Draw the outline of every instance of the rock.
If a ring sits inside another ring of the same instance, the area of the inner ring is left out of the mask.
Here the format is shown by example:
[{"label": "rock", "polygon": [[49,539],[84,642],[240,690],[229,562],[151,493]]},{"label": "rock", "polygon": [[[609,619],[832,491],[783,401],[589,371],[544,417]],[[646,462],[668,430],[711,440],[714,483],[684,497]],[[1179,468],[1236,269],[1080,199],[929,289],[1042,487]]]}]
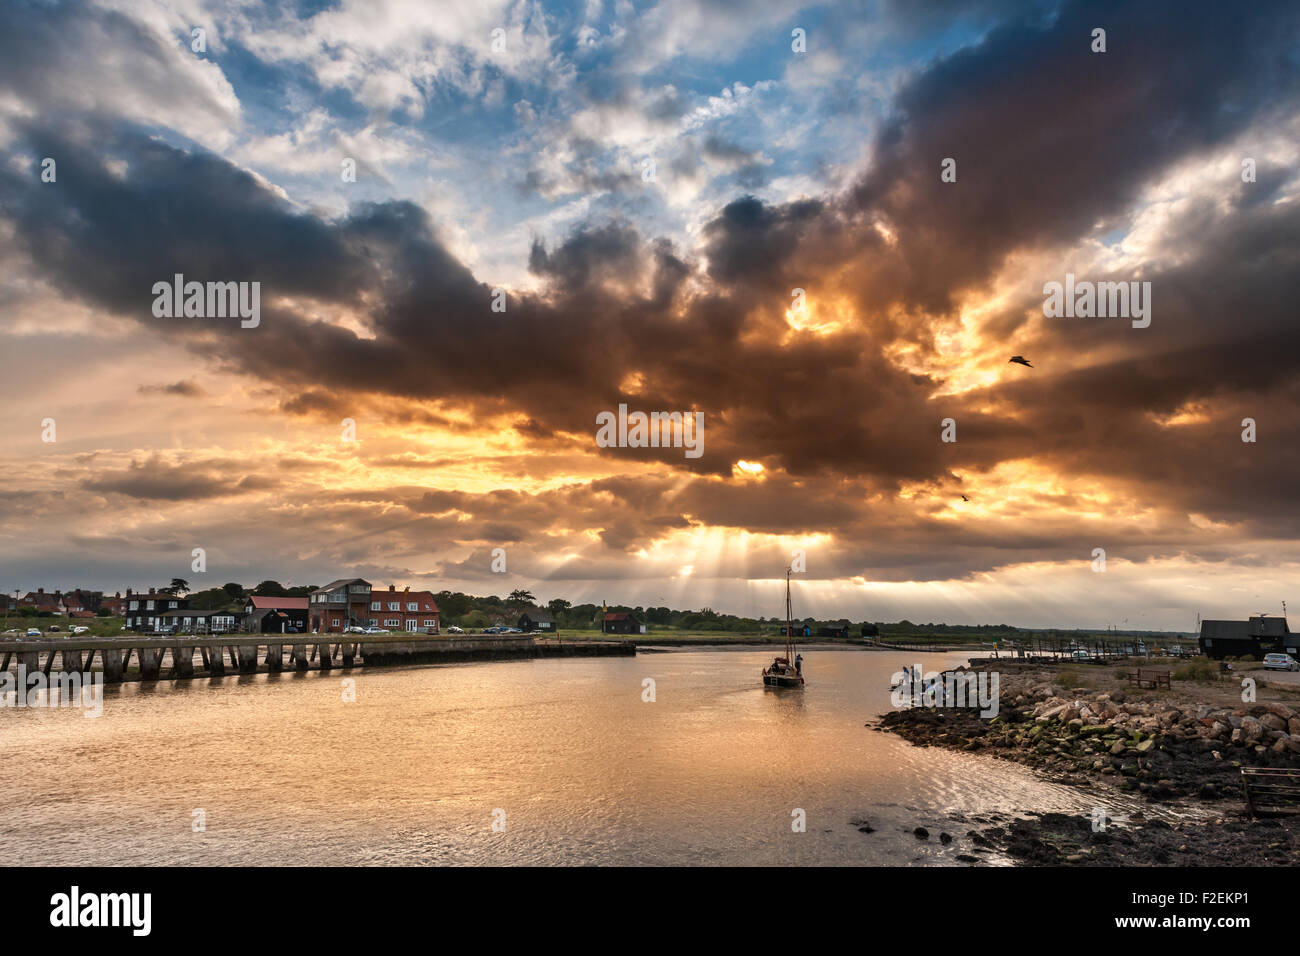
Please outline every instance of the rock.
[{"label": "rock", "polygon": [[1269,714],[1288,720],[1296,716],[1295,711],[1285,705],[1275,702],[1267,702],[1262,705]]},{"label": "rock", "polygon": [[929,832],[926,828],[918,826],[913,830],[913,834],[919,839],[926,840],[929,836]]},{"label": "rock", "polygon": [[1283,738],[1275,741],[1271,748],[1274,752],[1279,754],[1287,752],[1288,746],[1289,738]]},{"label": "rock", "polygon": [[1150,751],[1155,744],[1155,738],[1148,738],[1137,745],[1137,751],[1144,753]]},{"label": "rock", "polygon": [[977,857],[965,854],[960,854],[955,857],[959,861],[969,863],[978,863],[979,861]]},{"label": "rock", "polygon": [[1126,749],[1126,741],[1122,740],[1117,740],[1110,749],[1110,753],[1113,755],[1123,754]]},{"label": "rock", "polygon": [[1260,721],[1264,728],[1271,731],[1285,731],[1288,725],[1287,721],[1277,714],[1271,712],[1264,715]]},{"label": "rock", "polygon": [[1300,717],[1291,717],[1288,721],[1288,731],[1292,736],[1300,735]]},{"label": "rock", "polygon": [[939,838],[941,843],[945,845],[952,843],[953,839],[951,835],[946,832],[941,832]]},{"label": "rock", "polygon": [[1263,736],[1264,728],[1261,722],[1257,719],[1253,717],[1248,716],[1242,718],[1242,725],[1240,729],[1242,733],[1243,740],[1247,743],[1252,743]]}]

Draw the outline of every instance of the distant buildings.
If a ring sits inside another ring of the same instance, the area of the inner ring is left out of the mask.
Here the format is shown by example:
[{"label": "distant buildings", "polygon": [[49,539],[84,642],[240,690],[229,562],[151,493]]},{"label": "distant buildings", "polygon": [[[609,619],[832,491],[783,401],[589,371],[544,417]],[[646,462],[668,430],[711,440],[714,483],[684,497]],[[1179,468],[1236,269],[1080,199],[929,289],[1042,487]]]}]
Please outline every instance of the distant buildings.
[{"label": "distant buildings", "polygon": [[412,592],[409,588],[399,592],[391,584],[387,592],[372,592],[366,625],[391,630],[401,630],[413,633],[438,634],[440,630],[440,612],[432,593],[427,591]]},{"label": "distant buildings", "polygon": [[556,632],[556,624],[554,618],[549,612],[538,610],[525,612],[519,619],[516,626],[525,633],[539,632],[552,633]]},{"label": "distant buildings", "polygon": [[1300,654],[1300,633],[1290,633],[1286,618],[1257,615],[1245,621],[1202,620],[1199,644],[1201,652],[1210,658],[1241,657],[1245,656],[1261,658],[1268,653],[1288,653],[1294,655]]},{"label": "distant buildings", "polygon": [[367,626],[370,618],[371,593],[372,589],[370,583],[362,579],[339,579],[312,592],[309,596],[309,618],[311,631],[319,633],[342,633],[345,628],[352,626]]},{"label": "distant buildings", "polygon": [[309,618],[309,597],[300,597],[249,596],[245,601],[240,629],[250,633],[303,633],[308,630]]},{"label": "distant buildings", "polygon": [[165,611],[158,615],[156,630],[186,633],[206,633],[211,634],[235,632],[238,618],[233,612],[219,610],[197,610],[184,609]]},{"label": "distant buildings", "polygon": [[43,588],[39,588],[35,591],[28,593],[18,601],[18,607],[32,607],[38,612],[47,612],[57,616],[64,616],[67,611],[61,592],[46,592]]},{"label": "distant buildings", "polygon": [[161,615],[168,611],[184,610],[188,608],[188,599],[170,593],[153,591],[145,592],[135,592],[128,588],[124,600],[126,605],[125,616],[125,625],[128,630],[153,631],[163,629]]},{"label": "distant buildings", "polygon": [[605,612],[603,622],[603,633],[634,634],[645,633],[644,627],[630,612]]}]

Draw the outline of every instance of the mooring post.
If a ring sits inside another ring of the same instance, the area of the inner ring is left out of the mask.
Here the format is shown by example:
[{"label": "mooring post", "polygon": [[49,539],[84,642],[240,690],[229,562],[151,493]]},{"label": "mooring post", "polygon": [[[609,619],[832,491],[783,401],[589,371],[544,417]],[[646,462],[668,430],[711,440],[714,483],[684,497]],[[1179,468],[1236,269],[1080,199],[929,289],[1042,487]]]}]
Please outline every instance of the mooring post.
[{"label": "mooring post", "polygon": [[345,667],[349,667],[353,666],[355,654],[355,645],[351,643],[346,643],[342,645],[342,659]]},{"label": "mooring post", "polygon": [[223,655],[223,650],[220,645],[212,645],[207,650],[208,668],[210,677],[219,677],[225,675],[225,665]]},{"label": "mooring post", "polygon": [[283,644],[268,644],[266,655],[266,664],[269,672],[278,672],[282,670],[283,664]]},{"label": "mooring post", "polygon": [[320,668],[324,670],[332,668],[332,652],[333,646],[328,643],[318,646],[320,661]]},{"label": "mooring post", "polygon": [[173,664],[173,678],[192,678],[194,674],[193,660],[194,646],[179,646],[172,648]]},{"label": "mooring post", "polygon": [[101,652],[103,663],[104,682],[109,683],[118,683],[122,681],[124,672],[123,658],[121,650],[115,649],[103,649]]},{"label": "mooring post", "polygon": [[296,670],[303,671],[307,669],[308,663],[306,644],[293,644],[293,663]]},{"label": "mooring post", "polygon": [[257,669],[259,645],[245,645],[241,644],[237,646],[238,666],[240,673],[255,673]]},{"label": "mooring post", "polygon": [[157,680],[160,675],[163,654],[165,649],[159,648],[137,648],[139,660],[140,673],[142,680]]},{"label": "mooring post", "polygon": [[82,668],[81,664],[82,656],[80,651],[65,649],[61,651],[62,657],[62,669],[64,673],[77,673],[81,672]]}]

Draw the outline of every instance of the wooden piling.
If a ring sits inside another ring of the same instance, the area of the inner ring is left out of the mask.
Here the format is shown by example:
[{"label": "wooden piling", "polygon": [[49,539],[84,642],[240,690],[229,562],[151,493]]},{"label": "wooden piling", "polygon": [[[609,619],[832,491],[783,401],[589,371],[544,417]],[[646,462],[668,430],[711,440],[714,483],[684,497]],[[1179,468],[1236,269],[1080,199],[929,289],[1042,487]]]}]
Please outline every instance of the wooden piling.
[{"label": "wooden piling", "polygon": [[245,645],[241,644],[236,647],[239,673],[256,673],[258,662],[259,645]]},{"label": "wooden piling", "polygon": [[268,644],[265,660],[268,672],[281,672],[283,665],[283,645],[279,644]]},{"label": "wooden piling", "polygon": [[293,661],[295,669],[302,672],[308,668],[308,659],[307,655],[306,644],[293,644]]},{"label": "wooden piling", "polygon": [[102,654],[104,678],[105,683],[121,683],[124,673],[124,667],[122,651],[117,649],[103,649]]},{"label": "wooden piling", "polygon": [[177,646],[172,648],[172,658],[173,664],[172,673],[174,678],[192,678],[194,674],[193,660],[194,646]]},{"label": "wooden piling", "polygon": [[161,667],[165,648],[137,648],[141,679],[155,681],[160,677]]},{"label": "wooden piling", "polygon": [[224,652],[222,647],[218,645],[214,645],[207,649],[209,677],[219,677],[225,674]]}]

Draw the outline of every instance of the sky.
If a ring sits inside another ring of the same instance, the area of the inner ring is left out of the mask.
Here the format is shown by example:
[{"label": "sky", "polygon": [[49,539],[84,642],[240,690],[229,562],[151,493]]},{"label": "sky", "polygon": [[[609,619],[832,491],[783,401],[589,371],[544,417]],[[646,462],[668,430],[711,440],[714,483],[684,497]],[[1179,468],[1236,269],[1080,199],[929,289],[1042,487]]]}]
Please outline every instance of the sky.
[{"label": "sky", "polygon": [[[307,584],[360,575],[375,584],[679,608],[780,616],[786,567],[795,564],[795,615],[866,620],[1192,630],[1196,617],[1242,618],[1299,599],[1300,275],[1300,6],[1279,2],[786,2],[782,0],[237,2],[195,0],[9,3],[0,7],[0,462],[0,587],[123,589],[187,578],[195,589],[232,581]],[[599,417],[619,409],[702,414],[701,453],[598,442]],[[159,315],[154,285],[184,280],[258,284],[257,325],[218,315]],[[1049,282],[1145,289],[1146,317],[1049,315]]]}]

